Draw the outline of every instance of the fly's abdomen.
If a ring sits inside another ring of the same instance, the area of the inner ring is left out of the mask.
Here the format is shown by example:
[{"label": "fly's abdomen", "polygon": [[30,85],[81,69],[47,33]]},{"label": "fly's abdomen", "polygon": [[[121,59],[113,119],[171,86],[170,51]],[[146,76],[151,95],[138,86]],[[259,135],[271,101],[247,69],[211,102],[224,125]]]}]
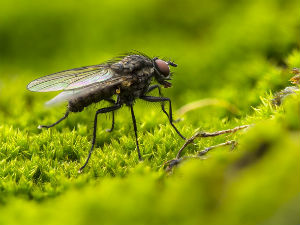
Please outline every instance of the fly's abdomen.
[{"label": "fly's abdomen", "polygon": [[79,112],[83,111],[84,108],[94,103],[100,102],[101,100],[109,98],[114,95],[115,91],[115,88],[102,88],[100,89],[96,89],[86,93],[85,95],[76,96],[68,102],[68,107],[69,111],[74,112]]}]

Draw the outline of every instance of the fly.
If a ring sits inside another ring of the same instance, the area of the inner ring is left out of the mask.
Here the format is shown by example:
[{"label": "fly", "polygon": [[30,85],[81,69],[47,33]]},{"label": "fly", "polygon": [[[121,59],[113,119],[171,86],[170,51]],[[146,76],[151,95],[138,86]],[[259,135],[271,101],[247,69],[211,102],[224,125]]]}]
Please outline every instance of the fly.
[{"label": "fly", "polygon": [[[45,104],[49,105],[61,102],[68,102],[67,110],[64,116],[56,122],[50,125],[40,125],[38,129],[53,127],[68,117],[71,112],[81,112],[85,107],[103,100],[111,103],[111,106],[102,108],[96,111],[94,119],[94,123],[92,144],[87,158],[84,164],[79,170],[80,173],[87,165],[95,146],[98,114],[112,113],[112,125],[110,131],[114,130],[114,111],[120,109],[124,104],[130,107],[134,130],[135,134],[135,138],[139,160],[142,160],[138,141],[136,121],[133,108],[134,103],[136,99],[141,99],[150,102],[160,102],[162,110],[168,118],[170,123],[180,137],[186,139],[178,130],[173,123],[171,100],[167,97],[163,97],[161,90],[161,85],[165,88],[171,87],[171,83],[167,81],[171,79],[171,74],[169,66],[178,67],[175,63],[157,58],[151,58],[139,52],[125,55],[114,59],[102,64],[72,69],[59,72],[42,77],[35,80],[28,84],[27,89],[31,91],[38,92],[63,91]],[[155,89],[158,89],[159,97],[148,94]],[[169,102],[169,114],[165,109],[165,102]],[[158,84],[151,85],[153,78]],[[112,98],[116,95],[116,101]]]}]

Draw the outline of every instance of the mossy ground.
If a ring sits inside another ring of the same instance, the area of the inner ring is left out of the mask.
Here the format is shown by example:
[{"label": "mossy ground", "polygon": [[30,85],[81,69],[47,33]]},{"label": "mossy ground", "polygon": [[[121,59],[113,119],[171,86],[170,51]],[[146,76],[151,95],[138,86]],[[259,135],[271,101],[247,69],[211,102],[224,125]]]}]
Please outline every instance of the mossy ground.
[{"label": "mossy ground", "polygon": [[[273,94],[288,86],[291,68],[300,66],[299,37],[299,17],[295,1],[244,1],[231,5],[229,1],[222,1],[218,4],[208,1],[198,2],[154,1],[125,3],[120,1],[102,3],[90,1],[83,5],[66,2],[42,6],[36,1],[27,9],[25,2],[19,0],[4,4],[0,12],[1,55],[0,102],[0,224],[231,224],[299,224],[300,194],[300,108],[299,93],[287,97],[281,106],[272,105]],[[27,83],[40,74],[45,74],[69,68],[98,63],[114,56],[111,52],[121,53],[129,49],[145,49],[147,54],[171,56],[180,66],[174,70],[173,88],[164,90],[164,94],[172,99],[176,120],[180,106],[203,99],[215,99],[214,104],[187,112],[175,126],[188,138],[197,130],[210,132],[227,129],[246,124],[254,124],[249,129],[218,137],[198,139],[184,150],[184,155],[193,156],[198,150],[230,140],[235,140],[239,143],[233,151],[228,146],[210,151],[204,158],[184,161],[170,173],[164,172],[163,163],[174,158],[184,142],[170,126],[159,105],[137,101],[135,106],[140,146],[144,161],[138,161],[130,112],[125,106],[116,115],[116,128],[111,134],[104,130],[111,127],[111,115],[99,117],[96,147],[88,166],[80,175],[77,171],[84,162],[89,151],[95,110],[106,103],[101,103],[93,106],[81,113],[72,115],[65,121],[50,130],[38,130],[37,125],[53,123],[65,113],[65,107],[45,108],[43,103],[55,95],[51,93],[32,93],[26,90]],[[109,23],[103,23],[104,19],[116,13],[120,16],[111,18]]]}]

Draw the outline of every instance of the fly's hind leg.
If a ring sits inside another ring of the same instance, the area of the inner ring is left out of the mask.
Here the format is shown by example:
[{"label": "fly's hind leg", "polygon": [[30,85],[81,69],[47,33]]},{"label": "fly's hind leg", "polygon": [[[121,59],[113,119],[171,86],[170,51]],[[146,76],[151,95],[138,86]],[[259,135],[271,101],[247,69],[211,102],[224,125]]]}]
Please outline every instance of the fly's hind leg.
[{"label": "fly's hind leg", "polygon": [[98,116],[99,114],[103,114],[107,113],[112,112],[120,108],[122,106],[120,105],[115,104],[115,105],[97,110],[96,114],[95,115],[94,122],[93,137],[92,141],[92,145],[89,152],[88,156],[84,164],[79,170],[78,172],[82,172],[82,171],[86,166],[87,165],[93,151],[95,145],[96,139],[97,126]]},{"label": "fly's hind leg", "polygon": [[68,110],[67,110],[64,116],[56,122],[50,125],[40,125],[39,124],[38,129],[49,128],[53,127],[58,124],[69,116],[70,111]]}]

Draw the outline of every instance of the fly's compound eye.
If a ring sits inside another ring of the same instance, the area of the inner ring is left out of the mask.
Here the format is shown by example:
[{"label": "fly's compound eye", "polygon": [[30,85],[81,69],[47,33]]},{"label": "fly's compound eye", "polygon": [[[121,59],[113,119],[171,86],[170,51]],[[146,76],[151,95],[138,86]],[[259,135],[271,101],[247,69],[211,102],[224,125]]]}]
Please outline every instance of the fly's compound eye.
[{"label": "fly's compound eye", "polygon": [[168,63],[160,59],[156,59],[155,62],[156,65],[158,70],[159,70],[160,73],[166,77],[169,75],[170,71]]}]

